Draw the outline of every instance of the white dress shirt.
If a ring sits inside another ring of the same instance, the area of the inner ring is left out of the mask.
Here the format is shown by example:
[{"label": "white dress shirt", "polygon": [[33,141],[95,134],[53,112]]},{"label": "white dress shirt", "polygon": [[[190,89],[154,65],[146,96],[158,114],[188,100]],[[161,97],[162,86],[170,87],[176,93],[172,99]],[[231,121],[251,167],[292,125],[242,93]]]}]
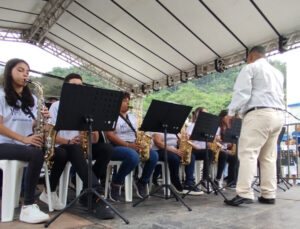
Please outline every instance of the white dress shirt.
[{"label": "white dress shirt", "polygon": [[256,107],[264,107],[277,108],[284,109],[284,95],[283,86],[284,78],[281,72],[275,68],[264,58],[260,58],[254,62],[245,66],[241,71],[236,80],[233,93],[232,100],[228,108],[228,115],[232,116],[238,111],[240,111],[240,114],[244,114],[250,109]]}]

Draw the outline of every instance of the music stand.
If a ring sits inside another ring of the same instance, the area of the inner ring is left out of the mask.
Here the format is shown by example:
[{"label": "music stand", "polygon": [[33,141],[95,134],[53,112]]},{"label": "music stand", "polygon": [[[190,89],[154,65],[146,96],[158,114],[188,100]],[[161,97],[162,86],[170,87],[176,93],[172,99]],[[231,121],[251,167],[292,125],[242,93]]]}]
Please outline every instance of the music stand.
[{"label": "music stand", "polygon": [[[219,117],[209,113],[205,112],[199,112],[194,128],[190,137],[191,140],[204,141],[205,141],[206,145],[205,156],[204,163],[207,170],[206,177],[204,177],[204,181],[205,179],[207,183],[207,192],[209,195],[210,191],[209,185],[210,183],[212,187],[216,195],[217,195],[218,191],[226,200],[226,198],[224,195],[219,189],[209,176],[209,172],[210,168],[208,160],[209,160],[208,153],[208,142],[213,142],[217,131],[217,129],[220,123],[220,119]],[[200,185],[202,181],[200,181],[194,186],[196,187]],[[190,191],[184,195],[184,196],[188,195]]]},{"label": "music stand", "polygon": [[280,186],[280,183],[283,183],[286,187],[287,189],[291,189],[289,188],[293,186],[286,180],[286,179],[282,177],[281,172],[281,158],[282,160],[281,153],[281,149],[280,144],[286,130],[286,128],[284,127],[282,127],[281,131],[277,140],[277,149],[278,147],[277,154],[277,159],[276,164],[277,170],[277,187],[284,191],[286,191],[286,189]]},{"label": "music stand", "polygon": [[60,102],[58,112],[57,121],[55,126],[55,130],[83,130],[88,131],[89,142],[88,161],[88,188],[84,189],[81,193],[56,215],[43,226],[47,227],[63,213],[67,209],[73,205],[80,197],[86,194],[88,195],[88,212],[92,213],[92,195],[94,194],[98,196],[100,200],[104,202],[116,214],[127,224],[130,222],[125,218],[92,187],[92,139],[91,135],[93,130],[99,130],[106,131],[115,129],[123,96],[123,92],[87,86],[64,83],[62,89]]},{"label": "music stand", "polygon": [[140,203],[159,191],[163,188],[165,188],[165,193],[164,198],[168,200],[168,188],[178,201],[179,200],[190,212],[192,210],[183,200],[177,193],[174,189],[168,182],[168,174],[167,149],[167,133],[175,134],[179,133],[186,119],[192,108],[189,106],[155,100],[152,100],[150,106],[142,124],[140,130],[145,131],[155,132],[159,132],[164,133],[164,161],[165,179],[165,183],[157,189],[151,192],[142,199],[133,204],[133,207],[137,206]]},{"label": "music stand", "polygon": [[[232,122],[230,126],[230,128],[226,128],[225,132],[222,139],[223,142],[228,143],[236,144],[236,154],[235,152],[236,161],[239,165],[238,156],[238,142],[241,130],[242,120],[239,118],[235,118]],[[237,168],[236,169],[237,171]]]}]

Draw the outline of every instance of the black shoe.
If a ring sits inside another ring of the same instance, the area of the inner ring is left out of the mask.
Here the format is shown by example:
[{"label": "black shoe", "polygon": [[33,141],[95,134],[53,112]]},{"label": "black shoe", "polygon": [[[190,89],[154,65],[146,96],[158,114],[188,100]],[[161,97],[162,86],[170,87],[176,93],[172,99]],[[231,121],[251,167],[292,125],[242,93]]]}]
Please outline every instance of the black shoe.
[{"label": "black shoe", "polygon": [[184,185],[182,193],[183,192],[185,194],[189,193],[187,194],[189,195],[202,195],[203,193],[203,191],[199,188],[192,185]]},{"label": "black shoe", "polygon": [[94,213],[96,218],[97,217],[99,219],[107,220],[109,219],[113,219],[115,216],[114,212],[112,211],[110,207],[106,205],[103,201],[99,200],[98,205],[97,203],[97,208],[96,206]]},{"label": "black shoe", "polygon": [[231,200],[224,200],[224,204],[225,203],[228,205],[235,206],[239,206],[241,204],[246,203],[244,204],[249,204],[253,203],[253,200],[252,199],[240,197],[239,195],[235,195],[237,196],[235,197]]},{"label": "black shoe", "polygon": [[146,184],[140,183],[142,182],[137,181],[135,184],[137,196],[141,198],[144,198],[146,195]]},{"label": "black shoe", "polygon": [[266,204],[275,204],[275,198],[270,198],[258,197],[258,201],[261,203]]},{"label": "black shoe", "polygon": [[110,199],[115,202],[119,202],[120,200],[121,190],[121,186],[117,185],[115,185],[111,183],[110,185],[109,196]]},{"label": "black shoe", "polygon": [[236,189],[236,184],[232,183],[229,184],[225,187],[231,189]]}]

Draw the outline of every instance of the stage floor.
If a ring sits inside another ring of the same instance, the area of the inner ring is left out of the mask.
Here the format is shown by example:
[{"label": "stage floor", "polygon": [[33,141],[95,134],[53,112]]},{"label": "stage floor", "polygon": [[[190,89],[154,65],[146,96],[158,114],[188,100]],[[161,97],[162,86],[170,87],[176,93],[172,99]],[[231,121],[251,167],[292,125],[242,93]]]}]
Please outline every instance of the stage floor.
[{"label": "stage floor", "polygon": [[[197,228],[234,229],[245,229],[252,228],[259,229],[300,228],[300,186],[294,186],[285,192],[278,189],[276,205],[266,205],[258,203],[257,200],[252,204],[235,207],[228,206],[223,203],[222,195],[206,194],[199,196],[188,196],[183,200],[193,209],[189,212],[180,202],[176,202],[175,199],[166,200],[155,197],[150,198],[136,207],[132,207],[132,203],[122,203],[112,204],[131,222],[128,226],[117,216],[112,220],[99,220],[86,212],[82,206],[78,203],[72,208],[58,218],[49,228],[57,228],[61,229],[72,228],[92,229],[93,228],[130,228],[143,229],[147,228],[156,229],[177,229],[188,228],[193,229]],[[14,221],[9,223],[0,223],[0,229],[29,229],[44,228],[42,223],[37,225],[21,223],[18,219],[20,209],[16,209]],[[225,190],[224,193],[228,198],[234,197],[235,193],[233,190]],[[39,201],[39,204],[43,210],[47,211],[47,206]],[[69,201],[73,195],[74,197],[74,193],[71,189]],[[135,195],[134,201],[138,200]],[[56,211],[50,215],[55,215]]]}]

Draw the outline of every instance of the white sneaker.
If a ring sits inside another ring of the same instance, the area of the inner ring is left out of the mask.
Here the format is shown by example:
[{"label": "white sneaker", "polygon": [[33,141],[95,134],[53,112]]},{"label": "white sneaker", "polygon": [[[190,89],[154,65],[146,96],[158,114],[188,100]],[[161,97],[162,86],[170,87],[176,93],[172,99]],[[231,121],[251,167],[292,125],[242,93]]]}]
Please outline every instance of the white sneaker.
[{"label": "white sneaker", "polygon": [[34,204],[30,205],[22,206],[20,215],[19,220],[28,223],[39,223],[47,221],[50,218],[48,214],[46,214],[39,209],[38,205]]},{"label": "white sneaker", "polygon": [[[61,203],[58,197],[56,192],[51,192],[50,197],[51,195],[52,206],[54,210],[61,210],[66,206],[62,203]],[[40,200],[45,203],[48,204],[48,196],[44,190],[41,195],[39,197]]]}]

